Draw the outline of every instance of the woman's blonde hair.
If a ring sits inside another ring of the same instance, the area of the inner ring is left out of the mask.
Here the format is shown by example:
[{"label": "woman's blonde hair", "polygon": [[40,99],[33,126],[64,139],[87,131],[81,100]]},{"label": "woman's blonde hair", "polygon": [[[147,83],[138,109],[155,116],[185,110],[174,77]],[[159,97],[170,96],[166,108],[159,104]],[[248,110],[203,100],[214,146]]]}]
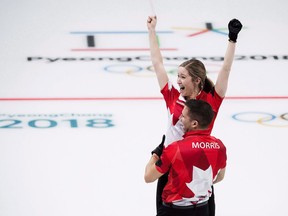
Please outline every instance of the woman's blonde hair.
[{"label": "woman's blonde hair", "polygon": [[206,69],[203,63],[200,61],[196,59],[191,59],[184,62],[180,65],[180,67],[184,67],[192,78],[194,80],[198,78],[200,78],[199,88],[204,91],[206,92],[210,92],[214,86],[214,83],[208,78],[207,77]]}]

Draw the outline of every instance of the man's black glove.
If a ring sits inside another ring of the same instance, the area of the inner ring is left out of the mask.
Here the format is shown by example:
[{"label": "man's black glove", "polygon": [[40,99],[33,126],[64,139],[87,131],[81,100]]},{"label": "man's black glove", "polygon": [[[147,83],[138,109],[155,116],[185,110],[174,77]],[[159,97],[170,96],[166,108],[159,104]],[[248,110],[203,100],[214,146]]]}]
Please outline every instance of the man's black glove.
[{"label": "man's black glove", "polygon": [[161,142],[151,153],[153,156],[154,152],[159,158],[161,156],[164,148],[165,136],[165,135],[162,136],[162,140]]},{"label": "man's black glove", "polygon": [[229,23],[228,25],[229,33],[229,41],[231,41],[235,43],[236,43],[238,34],[242,28],[242,25],[240,21],[236,19],[232,19]]}]

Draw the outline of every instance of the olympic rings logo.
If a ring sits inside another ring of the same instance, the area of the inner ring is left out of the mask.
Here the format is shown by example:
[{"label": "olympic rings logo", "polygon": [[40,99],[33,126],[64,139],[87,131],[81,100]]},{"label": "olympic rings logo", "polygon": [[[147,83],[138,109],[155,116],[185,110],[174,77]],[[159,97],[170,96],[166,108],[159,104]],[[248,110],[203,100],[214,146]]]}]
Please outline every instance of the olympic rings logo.
[{"label": "olympic rings logo", "polygon": [[[108,65],[103,68],[106,72],[114,73],[123,74],[141,77],[148,77],[155,76],[154,70],[153,66],[150,65],[146,66],[141,66],[129,64],[116,64],[112,65]],[[164,66],[169,76],[170,75],[177,76],[177,72],[179,65],[173,64],[165,64]],[[214,63],[212,64],[208,63],[207,65],[208,69],[207,70],[207,74],[212,73],[218,73],[220,66],[220,65]]]},{"label": "olympic rings logo", "polygon": [[242,113],[237,113],[232,116],[233,119],[239,121],[249,123],[257,123],[265,126],[276,127],[288,127],[288,112],[278,115],[270,114],[272,113],[260,112],[240,112]]},{"label": "olympic rings logo", "polygon": [[[122,74],[130,75],[135,76],[148,77],[155,76],[153,66],[146,66],[142,67],[137,65],[125,64],[114,64],[116,65],[111,65],[104,67],[104,70],[108,72]],[[166,70],[168,74],[175,75],[177,74],[177,71],[178,65],[174,65],[170,64],[169,65],[165,65]]]}]

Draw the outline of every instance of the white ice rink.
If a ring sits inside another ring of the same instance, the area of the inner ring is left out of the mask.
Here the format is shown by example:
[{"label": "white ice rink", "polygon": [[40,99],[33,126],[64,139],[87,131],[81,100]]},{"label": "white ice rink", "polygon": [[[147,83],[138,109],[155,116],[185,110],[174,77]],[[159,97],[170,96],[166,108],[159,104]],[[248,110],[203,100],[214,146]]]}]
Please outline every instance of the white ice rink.
[{"label": "white ice rink", "polygon": [[228,152],[227,172],[224,181],[215,185],[216,216],[287,216],[288,170],[288,141],[287,137],[288,119],[288,4],[286,0],[236,0],[199,1],[193,0],[151,0],[153,7],[150,6],[150,0],[85,0],[37,0],[21,1],[2,0],[0,10],[0,194],[0,216],[155,216],[155,195],[156,183],[146,184],[143,179],[144,169],[152,150],[159,142],[166,129],[166,110],[149,59],[148,38],[146,24],[147,16],[155,11],[158,17],[158,38],[170,79],[176,80],[175,68],[185,59],[195,57],[205,62],[210,78],[215,81],[226,49],[227,41],[227,25],[230,19],[238,18],[244,26],[239,35],[235,59],[229,81],[228,91],[215,124],[213,134],[221,139],[226,144]]}]

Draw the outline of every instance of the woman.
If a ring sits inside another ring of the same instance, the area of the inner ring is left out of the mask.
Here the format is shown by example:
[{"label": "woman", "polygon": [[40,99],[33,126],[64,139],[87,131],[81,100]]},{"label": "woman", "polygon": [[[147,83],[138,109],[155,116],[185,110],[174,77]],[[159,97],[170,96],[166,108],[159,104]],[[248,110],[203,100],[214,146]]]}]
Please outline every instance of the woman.
[{"label": "woman", "polygon": [[[183,127],[179,119],[184,106],[184,102],[189,99],[195,99],[207,101],[212,107],[215,114],[212,122],[209,127],[210,133],[212,131],[214,123],[216,117],[227,90],[229,76],[234,57],[238,33],[240,32],[242,25],[239,20],[233,19],[228,23],[229,33],[229,37],[227,49],[225,55],[223,64],[219,72],[215,85],[207,78],[204,64],[200,60],[193,59],[183,62],[178,69],[178,76],[177,83],[180,90],[178,91],[169,80],[167,73],[164,67],[163,60],[157,40],[156,32],[157,16],[148,16],[147,25],[149,37],[151,61],[155,71],[162,94],[165,100],[169,116],[168,121],[169,125],[166,134],[165,146],[168,145],[174,141],[182,139],[183,131]],[[157,210],[157,215],[161,215],[162,200],[161,195],[164,187],[167,181],[167,175],[163,175],[158,181],[157,188],[156,204]],[[215,215],[214,192],[209,200],[209,208],[211,216]]]}]

